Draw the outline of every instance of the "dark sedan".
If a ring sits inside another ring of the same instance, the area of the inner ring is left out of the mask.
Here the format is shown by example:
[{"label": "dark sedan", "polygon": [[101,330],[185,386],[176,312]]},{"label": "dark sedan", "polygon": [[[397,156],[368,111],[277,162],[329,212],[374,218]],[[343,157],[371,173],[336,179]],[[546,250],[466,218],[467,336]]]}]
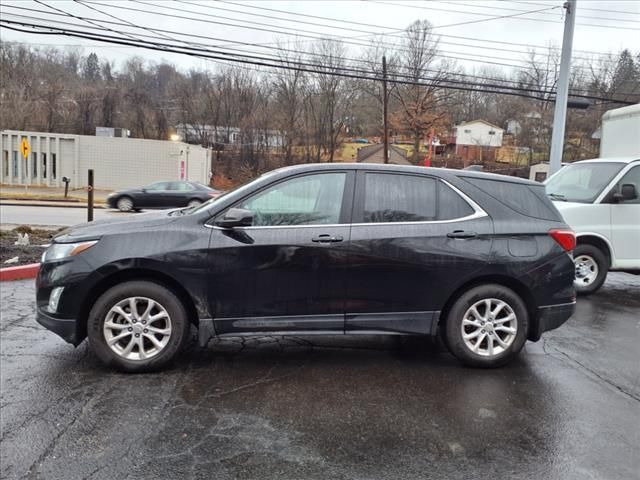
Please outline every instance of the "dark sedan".
[{"label": "dark sedan", "polygon": [[558,327],[571,316],[575,305],[573,250],[576,238],[546,195],[542,184],[514,178],[477,172],[403,166],[363,164],[317,164],[279,169],[198,208],[148,214],[76,226],[56,237],[44,255],[37,282],[37,321],[76,346],[88,336],[92,350],[106,363],[124,371],[152,370],[168,364],[188,341],[191,325],[197,326],[202,346],[213,336],[336,334],[441,335],[450,351],[465,364],[489,368],[502,365],[518,354],[527,339],[537,341],[543,332]]},{"label": "dark sedan", "polygon": [[164,209],[184,207],[188,206],[195,207],[213,198],[220,196],[222,192],[196,182],[184,181],[165,181],[154,183],[142,188],[119,191],[111,194],[106,198],[110,208],[116,208],[123,212],[142,209]]}]

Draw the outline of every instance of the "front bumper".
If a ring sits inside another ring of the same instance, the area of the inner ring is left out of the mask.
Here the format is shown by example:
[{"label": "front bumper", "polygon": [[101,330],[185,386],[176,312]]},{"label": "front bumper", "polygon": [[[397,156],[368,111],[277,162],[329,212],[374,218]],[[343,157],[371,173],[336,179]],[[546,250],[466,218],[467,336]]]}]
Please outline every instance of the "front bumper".
[{"label": "front bumper", "polygon": [[79,340],[76,319],[67,319],[55,317],[46,312],[41,308],[37,309],[36,321],[47,329],[55,333],[67,342],[76,346],[83,340]]},{"label": "front bumper", "polygon": [[538,310],[537,320],[533,330],[530,334],[529,339],[535,341],[539,340],[539,339],[544,332],[555,329],[565,323],[574,313],[576,306],[576,301],[573,302],[539,307]]}]

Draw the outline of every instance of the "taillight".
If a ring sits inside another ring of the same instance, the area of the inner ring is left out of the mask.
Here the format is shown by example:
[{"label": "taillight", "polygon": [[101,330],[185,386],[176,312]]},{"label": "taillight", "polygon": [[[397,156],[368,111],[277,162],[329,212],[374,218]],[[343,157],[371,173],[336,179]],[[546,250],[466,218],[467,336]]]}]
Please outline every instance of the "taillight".
[{"label": "taillight", "polygon": [[213,197],[211,198],[216,198],[221,194],[217,192],[211,192],[207,194],[209,195],[207,196]]},{"label": "taillight", "polygon": [[572,230],[568,229],[551,229],[548,233],[564,250],[568,252],[573,250],[576,245],[576,238],[575,234]]}]

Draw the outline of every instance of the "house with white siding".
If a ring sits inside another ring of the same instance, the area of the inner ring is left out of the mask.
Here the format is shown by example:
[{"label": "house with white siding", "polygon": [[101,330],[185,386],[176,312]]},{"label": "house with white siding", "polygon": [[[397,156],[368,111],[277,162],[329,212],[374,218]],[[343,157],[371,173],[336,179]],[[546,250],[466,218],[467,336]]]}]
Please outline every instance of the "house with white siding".
[{"label": "house with white siding", "polygon": [[455,127],[456,156],[463,159],[466,163],[481,162],[485,160],[495,161],[497,151],[502,145],[504,131],[503,129],[484,120],[479,119],[463,123]]}]

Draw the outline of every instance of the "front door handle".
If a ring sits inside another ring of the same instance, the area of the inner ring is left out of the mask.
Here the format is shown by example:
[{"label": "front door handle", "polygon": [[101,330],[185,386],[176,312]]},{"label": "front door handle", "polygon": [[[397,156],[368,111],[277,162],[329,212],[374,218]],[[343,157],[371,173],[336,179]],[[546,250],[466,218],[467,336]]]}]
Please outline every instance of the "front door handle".
[{"label": "front door handle", "polygon": [[460,239],[464,239],[473,238],[477,237],[477,236],[476,232],[457,230],[454,231],[447,234],[447,237],[451,238]]},{"label": "front door handle", "polygon": [[338,236],[327,234],[321,234],[312,238],[312,242],[321,243],[331,243],[344,241],[342,236]]}]

